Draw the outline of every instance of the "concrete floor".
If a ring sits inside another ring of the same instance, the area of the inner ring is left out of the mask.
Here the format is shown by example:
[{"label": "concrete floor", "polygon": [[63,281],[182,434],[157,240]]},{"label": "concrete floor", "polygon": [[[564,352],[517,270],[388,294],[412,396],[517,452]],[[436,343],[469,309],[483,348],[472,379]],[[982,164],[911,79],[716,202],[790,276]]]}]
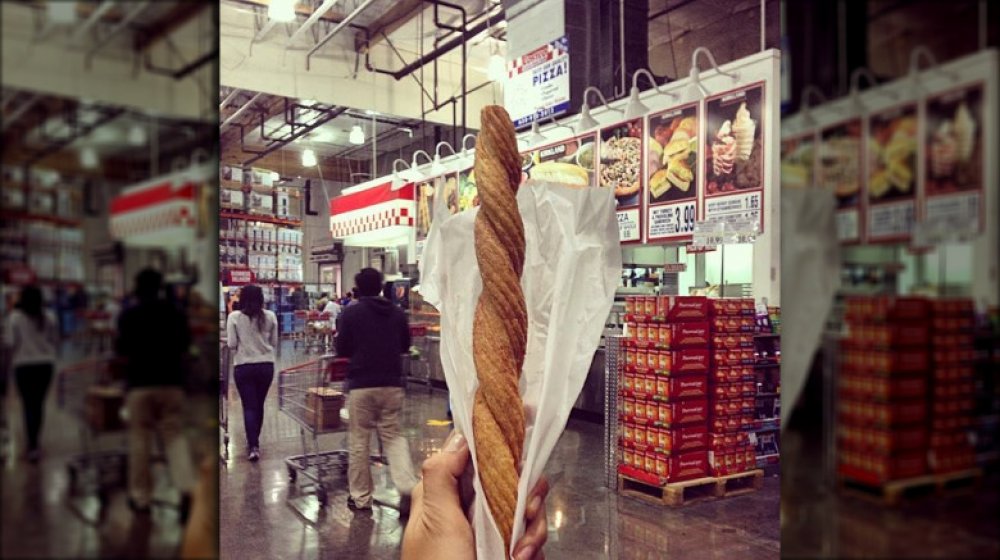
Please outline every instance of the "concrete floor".
[{"label": "concrete floor", "polygon": [[866,499],[838,494],[832,480],[825,480],[822,468],[823,455],[818,429],[796,429],[782,434],[782,506],[781,554],[783,558],[837,559],[856,558],[891,558],[992,559],[1000,558],[1000,485],[996,473],[986,475],[975,490],[954,490],[941,497],[930,496],[905,499],[896,507],[883,507]]},{"label": "concrete floor", "polygon": [[[98,500],[93,495],[70,498],[67,462],[84,450],[85,433],[80,430],[81,422],[61,405],[59,383],[54,379],[49,391],[41,443],[43,457],[39,464],[33,466],[24,459],[24,441],[21,405],[12,381],[2,405],[10,437],[3,445],[0,530],[0,558],[176,558],[182,535],[176,508],[177,494],[170,486],[165,464],[154,465],[154,473],[157,487],[154,499],[162,503],[154,506],[150,516],[134,516],[127,505],[124,485],[112,488],[103,520],[97,520]],[[188,435],[194,460],[216,452],[217,429],[208,423],[216,417],[217,399],[204,396],[191,396]],[[126,451],[125,432],[111,432],[93,440],[95,450]],[[64,366],[80,356],[70,349],[64,353]]]},{"label": "concrete floor", "polygon": [[[602,428],[592,423],[571,421],[549,462],[546,472],[553,487],[548,499],[549,539],[545,551],[549,559],[717,558],[770,559],[779,558],[779,482],[777,477],[767,477],[762,491],[743,496],[697,504],[680,509],[658,507],[620,497],[603,487]],[[346,507],[346,478],[334,475],[328,507],[321,511],[314,496],[296,494],[291,488],[283,458],[303,452],[297,423],[278,410],[277,381],[269,393],[261,442],[263,459],[257,464],[247,462],[241,410],[234,386],[230,391],[231,456],[220,471],[220,549],[223,558],[308,558],[397,559],[403,530],[396,509],[376,504],[371,515],[356,515]],[[420,385],[409,387],[402,427],[416,465],[440,447],[451,428],[446,423],[446,396],[441,392],[430,393]],[[395,495],[383,466],[372,471],[377,485],[376,498],[393,503]],[[345,447],[345,438],[342,434],[326,434],[319,437],[319,448],[326,450]],[[301,362],[306,358],[286,347],[281,367]]]}]

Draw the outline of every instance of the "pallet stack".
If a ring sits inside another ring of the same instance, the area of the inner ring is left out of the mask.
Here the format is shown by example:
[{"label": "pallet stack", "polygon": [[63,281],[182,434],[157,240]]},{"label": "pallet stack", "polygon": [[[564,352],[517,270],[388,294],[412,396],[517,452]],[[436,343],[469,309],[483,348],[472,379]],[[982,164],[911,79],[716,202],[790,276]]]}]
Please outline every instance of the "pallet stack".
[{"label": "pallet stack", "polygon": [[975,313],[973,301],[965,299],[944,299],[932,301],[931,343],[933,371],[931,381],[929,450],[928,465],[931,472],[937,474],[950,473],[974,468],[976,464],[975,451],[970,437],[975,407]]},{"label": "pallet stack", "polygon": [[849,332],[842,344],[838,405],[838,472],[843,479],[877,487],[891,481],[924,475],[927,470],[927,421],[928,375],[930,370],[929,337],[930,303],[927,299],[881,296],[857,296],[846,300],[845,317]]},{"label": "pallet stack", "polygon": [[625,364],[622,370],[619,428],[621,453],[620,474],[652,486],[704,477],[708,471],[707,439],[709,346],[708,301],[705,297],[685,296],[633,296],[626,300],[627,339],[625,343]]},{"label": "pallet stack", "polygon": [[755,311],[753,298],[723,298],[710,300],[710,315],[712,363],[709,377],[710,381],[709,402],[709,461],[711,475],[718,477],[742,473],[756,468],[756,452],[751,436],[756,405],[755,346],[754,336],[755,326]]}]

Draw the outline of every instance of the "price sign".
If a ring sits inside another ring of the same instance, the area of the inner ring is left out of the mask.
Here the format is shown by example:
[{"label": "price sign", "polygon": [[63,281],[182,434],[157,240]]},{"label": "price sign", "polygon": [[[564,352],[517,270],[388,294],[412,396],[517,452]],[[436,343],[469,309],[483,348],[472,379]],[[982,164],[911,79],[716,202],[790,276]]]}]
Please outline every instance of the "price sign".
[{"label": "price sign", "polygon": [[693,233],[696,220],[696,201],[692,200],[679,203],[658,206],[649,208],[649,239],[666,239],[689,236]]},{"label": "price sign", "polygon": [[624,243],[629,242],[635,243],[641,240],[641,235],[639,222],[640,212],[638,208],[624,210],[619,210],[617,214],[620,238],[620,242]]},{"label": "price sign", "polygon": [[758,232],[763,232],[762,205],[762,191],[758,190],[750,192],[738,193],[705,199],[705,222],[753,222],[759,224]]},{"label": "price sign", "polygon": [[858,210],[856,209],[842,210],[838,210],[835,217],[838,240],[842,242],[847,242],[858,241],[860,238],[860,231],[859,227],[860,223]]},{"label": "price sign", "polygon": [[911,234],[915,220],[915,206],[912,200],[895,203],[888,203],[870,206],[868,213],[868,237],[870,241],[894,241],[908,238]]}]

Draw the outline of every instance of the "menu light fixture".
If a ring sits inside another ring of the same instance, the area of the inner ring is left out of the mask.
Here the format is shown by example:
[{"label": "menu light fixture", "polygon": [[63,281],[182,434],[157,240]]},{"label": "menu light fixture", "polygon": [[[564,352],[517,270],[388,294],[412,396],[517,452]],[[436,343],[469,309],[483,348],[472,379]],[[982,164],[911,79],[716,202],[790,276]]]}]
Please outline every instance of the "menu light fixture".
[{"label": "menu light fixture", "polygon": [[578,133],[582,133],[592,129],[598,127],[599,123],[591,116],[591,108],[588,102],[588,94],[592,92],[596,93],[602,104],[605,108],[611,111],[623,112],[622,110],[608,107],[608,101],[600,90],[593,86],[588,86],[584,91],[584,101],[581,110],[581,116],[574,130]]},{"label": "menu light fixture", "polygon": [[418,150],[414,152],[410,166],[409,176],[411,180],[418,181],[426,175],[420,171],[418,161],[417,163],[418,155],[422,154],[426,158],[428,163],[433,163],[433,158],[425,150]]},{"label": "menu light fixture", "polygon": [[268,15],[269,19],[278,22],[286,23],[294,21],[296,17],[295,6],[297,0],[271,0],[268,6]]},{"label": "menu light fixture", "polygon": [[408,182],[404,176],[408,174],[407,171],[400,172],[396,164],[402,163],[409,171],[410,167],[409,163],[402,159],[396,158],[393,162],[392,168],[393,170],[393,175],[391,188],[396,191]]},{"label": "menu light fixture", "polygon": [[[477,136],[473,134],[466,134],[462,139],[461,144],[461,148],[462,152],[460,158],[466,162],[474,152],[470,150],[467,146],[467,140],[471,139],[476,142]],[[475,145],[473,143],[473,148]]]},{"label": "menu light fixture", "polygon": [[809,128],[815,127],[817,123],[811,112],[812,105],[810,102],[810,93],[814,97],[818,97],[821,102],[825,103],[828,100],[821,90],[816,86],[812,84],[808,84],[802,91],[802,120],[804,125]]},{"label": "menu light fixture", "polygon": [[908,74],[913,83],[913,87],[917,89],[922,89],[920,82],[920,60],[923,59],[933,68],[939,73],[946,77],[951,81],[956,82],[960,79],[956,73],[951,72],[939,67],[935,57],[928,47],[921,45],[914,47],[910,54],[910,61]]},{"label": "menu light fixture", "polygon": [[640,101],[640,91],[638,87],[638,79],[641,75],[645,75],[658,93],[663,93],[675,99],[679,97],[676,93],[662,91],[656,81],[652,73],[644,68],[640,68],[633,74],[629,100],[628,104],[625,110],[624,117],[629,120],[640,118],[651,110],[644,104]]},{"label": "menu light fixture", "polygon": [[310,149],[305,149],[302,153],[301,162],[303,167],[315,167],[317,164],[317,158],[314,150]]},{"label": "menu light fixture", "polygon": [[87,146],[80,151],[79,157],[81,166],[86,169],[94,169],[98,167],[100,163],[98,155],[93,147]]},{"label": "menu light fixture", "polygon": [[356,145],[363,145],[365,142],[365,135],[363,130],[360,125],[355,124],[352,128],[349,134],[349,143]]},{"label": "menu light fixture", "polygon": [[701,81],[700,76],[700,70],[698,66],[698,56],[701,55],[707,57],[710,64],[717,74],[730,77],[734,81],[739,80],[739,74],[735,72],[727,72],[720,69],[710,50],[705,47],[699,47],[694,50],[691,59],[691,66],[689,74],[691,81],[691,96],[697,98],[706,97],[711,94]]},{"label": "menu light fixture", "polygon": [[456,156],[457,154],[451,144],[446,141],[441,141],[436,145],[434,158],[431,169],[431,174],[438,175],[445,173],[446,169],[441,158],[441,147],[447,147],[451,153],[452,156]]},{"label": "menu light fixture", "polygon": [[540,132],[538,121],[533,121],[531,128],[531,134],[527,140],[530,145],[537,145],[546,142],[547,137]]},{"label": "menu light fixture", "polygon": [[[854,107],[858,112],[863,113],[867,111],[867,108],[861,100],[860,81],[862,77],[866,79],[870,88],[879,85],[876,76],[866,67],[859,67],[853,71],[850,77],[850,84],[849,97]],[[883,88],[875,91],[893,100],[897,100],[901,97],[897,92]]]}]

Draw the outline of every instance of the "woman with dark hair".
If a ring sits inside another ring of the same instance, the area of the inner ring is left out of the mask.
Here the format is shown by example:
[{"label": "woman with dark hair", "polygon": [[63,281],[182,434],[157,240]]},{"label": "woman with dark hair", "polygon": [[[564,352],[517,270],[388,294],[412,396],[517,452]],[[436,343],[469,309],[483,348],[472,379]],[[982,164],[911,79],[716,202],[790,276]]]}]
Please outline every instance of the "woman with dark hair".
[{"label": "woman with dark hair", "polygon": [[40,456],[38,445],[43,420],[45,397],[53,376],[59,337],[57,320],[53,313],[44,309],[42,293],[37,286],[24,286],[21,291],[18,303],[8,318],[4,331],[4,345],[10,358],[10,366],[14,371],[16,383],[22,399],[27,439],[27,459],[33,463],[37,462]]},{"label": "woman with dark hair", "polygon": [[240,292],[240,309],[231,313],[227,320],[227,344],[233,352],[234,378],[242,402],[249,461],[256,461],[260,458],[259,437],[262,426],[265,400],[274,376],[275,349],[278,343],[278,327],[276,315],[271,311],[264,309],[263,291],[257,285],[245,285]]}]

